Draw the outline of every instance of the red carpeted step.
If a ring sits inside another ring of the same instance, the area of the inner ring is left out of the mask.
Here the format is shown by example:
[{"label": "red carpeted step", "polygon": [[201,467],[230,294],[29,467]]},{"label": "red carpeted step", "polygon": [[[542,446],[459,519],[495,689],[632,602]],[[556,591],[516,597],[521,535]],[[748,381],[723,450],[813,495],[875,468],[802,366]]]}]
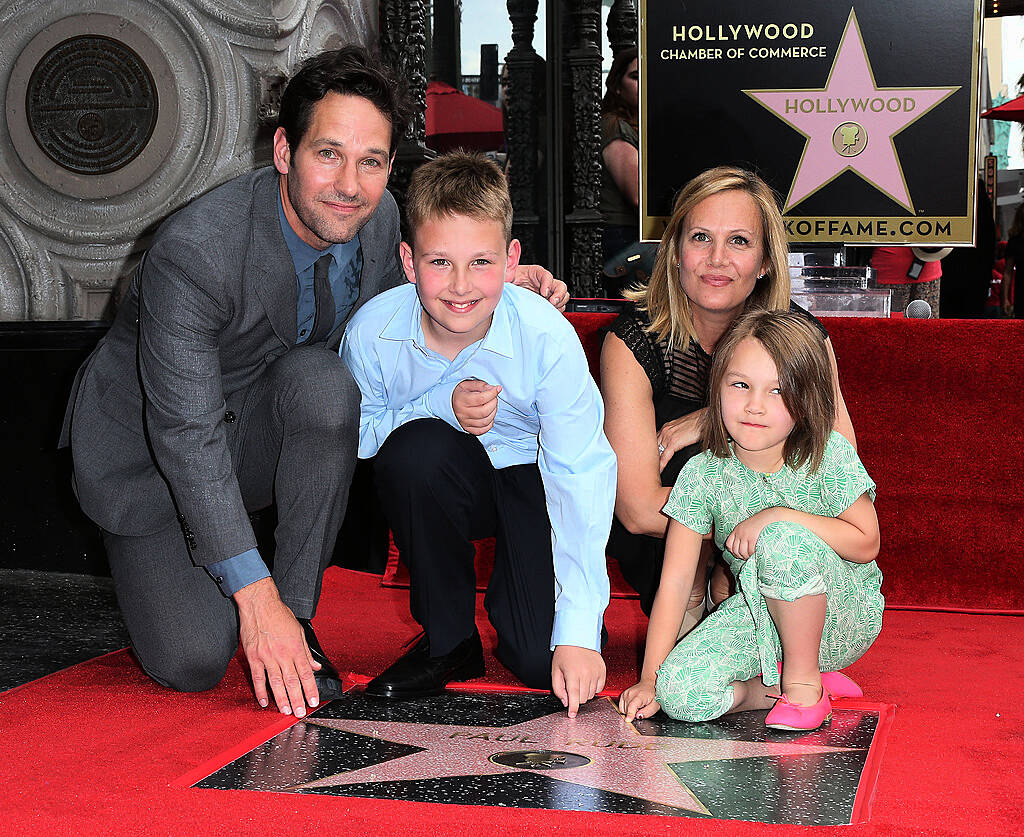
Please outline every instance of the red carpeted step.
[{"label": "red carpeted step", "polygon": [[[493,569],[495,542],[493,538],[487,538],[476,542],[475,567],[478,591],[484,592]],[[389,533],[389,546],[388,559],[382,582],[383,586],[408,588],[409,582],[408,570],[400,560],[398,549]],[[609,559],[608,570],[611,596],[615,598],[637,598],[636,594],[624,579],[616,562]]]}]

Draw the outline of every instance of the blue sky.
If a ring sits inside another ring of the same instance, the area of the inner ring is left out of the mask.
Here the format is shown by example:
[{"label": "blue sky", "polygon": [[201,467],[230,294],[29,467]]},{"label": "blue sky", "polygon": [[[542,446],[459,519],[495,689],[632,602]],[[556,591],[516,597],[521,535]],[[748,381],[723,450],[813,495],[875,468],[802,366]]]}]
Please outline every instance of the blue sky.
[{"label": "blue sky", "polygon": [[[511,28],[505,0],[462,0],[461,67],[463,75],[474,75],[479,73],[480,45],[484,43],[498,43],[498,63],[504,63],[505,58],[512,47]],[[535,25],[533,47],[541,56],[545,55],[545,35],[546,29],[545,0],[538,0],[538,18]],[[601,33],[606,33],[605,22],[610,1],[602,3],[602,16]],[[609,51],[605,45],[603,49],[606,67],[610,62]]]},{"label": "blue sky", "polygon": [[[462,5],[461,57],[462,71],[463,75],[474,75],[479,73],[480,45],[484,43],[498,43],[498,63],[504,63],[505,58],[512,47],[511,28],[505,0],[463,0]],[[545,0],[538,0],[538,18],[535,28],[533,47],[540,55],[544,56],[545,22]]]}]

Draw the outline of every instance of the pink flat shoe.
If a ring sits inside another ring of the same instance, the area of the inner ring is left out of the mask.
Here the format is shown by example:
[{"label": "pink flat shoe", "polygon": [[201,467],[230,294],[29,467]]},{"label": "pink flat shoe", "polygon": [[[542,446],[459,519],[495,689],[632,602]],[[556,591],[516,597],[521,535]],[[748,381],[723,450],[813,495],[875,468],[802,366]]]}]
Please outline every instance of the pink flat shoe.
[{"label": "pink flat shoe", "polygon": [[815,730],[831,718],[831,706],[827,691],[823,688],[820,700],[814,706],[807,706],[791,703],[784,695],[779,698],[774,707],[765,718],[765,725],[770,728],[786,730],[805,731]]},{"label": "pink flat shoe", "polygon": [[[837,670],[832,672],[821,672],[821,680],[823,688],[828,694],[830,698],[863,698],[863,690],[850,678]],[[782,671],[781,661],[777,666],[780,676]]]}]

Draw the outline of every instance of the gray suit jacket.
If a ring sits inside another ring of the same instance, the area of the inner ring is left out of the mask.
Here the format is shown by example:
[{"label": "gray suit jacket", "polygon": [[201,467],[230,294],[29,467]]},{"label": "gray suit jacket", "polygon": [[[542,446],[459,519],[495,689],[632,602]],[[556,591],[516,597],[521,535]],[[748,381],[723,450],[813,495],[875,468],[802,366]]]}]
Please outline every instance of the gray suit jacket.
[{"label": "gray suit jacket", "polygon": [[[246,390],[270,364],[296,345],[297,295],[295,271],[278,218],[278,174],[270,167],[231,180],[171,216],[158,230],[108,333],[79,370],[65,420],[61,444],[72,444],[75,488],[83,509],[97,525],[117,534],[138,535],[156,532],[178,519],[190,533],[193,559],[203,565],[228,558],[256,546],[232,464],[231,447],[239,423],[224,420],[227,412],[240,413]],[[398,259],[399,223],[395,200],[386,191],[377,210],[360,232],[363,261],[359,295],[352,313],[370,297],[405,281]],[[327,346],[336,349],[344,329],[344,322],[329,336]]]}]

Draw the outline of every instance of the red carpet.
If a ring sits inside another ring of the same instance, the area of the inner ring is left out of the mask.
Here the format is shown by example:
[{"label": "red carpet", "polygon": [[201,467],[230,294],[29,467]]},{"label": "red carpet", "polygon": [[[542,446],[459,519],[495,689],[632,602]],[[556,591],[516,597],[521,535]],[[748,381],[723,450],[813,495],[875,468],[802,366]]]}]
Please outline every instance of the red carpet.
[{"label": "red carpet", "polygon": [[[753,835],[795,829],[733,822],[425,804],[171,787],[174,781],[240,741],[262,742],[290,722],[254,706],[242,665],[235,660],[223,685],[207,694],[179,695],[153,685],[125,652],[117,652],[1,694],[3,781],[0,785],[0,832],[7,834],[202,834],[397,833],[466,834],[480,829],[504,833],[667,834],[697,833]],[[1021,695],[1024,690],[1024,617],[889,612],[879,641],[851,671],[870,699],[898,704],[869,823],[844,828],[843,835],[941,834],[1018,834],[1024,785]],[[379,577],[333,569],[326,575],[317,631],[329,653],[343,666],[362,673],[377,671],[414,631],[403,590],[381,588]],[[644,621],[633,600],[615,600],[609,611],[609,687],[617,690],[632,682]],[[512,684],[511,676],[490,658],[489,680]],[[485,645],[494,638],[481,618]],[[833,834],[829,828],[798,830]],[[371,625],[358,617],[373,613]]]}]

